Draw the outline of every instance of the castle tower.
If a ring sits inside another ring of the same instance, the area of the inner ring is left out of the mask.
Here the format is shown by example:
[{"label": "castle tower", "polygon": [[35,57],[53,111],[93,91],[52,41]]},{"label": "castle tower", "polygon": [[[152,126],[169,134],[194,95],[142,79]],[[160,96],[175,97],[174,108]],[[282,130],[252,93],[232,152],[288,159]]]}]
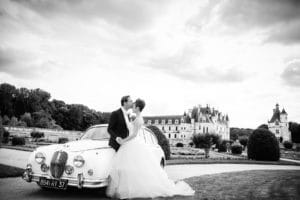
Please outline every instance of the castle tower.
[{"label": "castle tower", "polygon": [[273,115],[271,119],[268,123],[268,127],[271,132],[274,133],[280,142],[285,141],[291,141],[291,134],[289,130],[289,126],[287,117],[287,113],[284,108],[283,108],[281,112],[280,111],[278,102],[275,106],[275,109],[273,109]]}]

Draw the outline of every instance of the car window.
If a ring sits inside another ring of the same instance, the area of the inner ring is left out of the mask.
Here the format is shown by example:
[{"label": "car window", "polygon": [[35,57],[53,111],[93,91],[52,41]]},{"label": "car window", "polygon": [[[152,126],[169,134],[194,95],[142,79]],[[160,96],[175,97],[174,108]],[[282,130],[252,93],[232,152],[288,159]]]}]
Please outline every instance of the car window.
[{"label": "car window", "polygon": [[150,133],[152,140],[154,144],[158,144],[158,142],[156,136],[152,133]]},{"label": "car window", "polygon": [[149,144],[153,144],[153,140],[151,136],[151,133],[146,130],[144,130],[144,134],[147,142]]},{"label": "car window", "polygon": [[146,142],[146,139],[144,134],[144,130],[142,129],[140,129],[139,133],[138,131],[138,136],[144,141]]},{"label": "car window", "polygon": [[107,127],[101,126],[103,127],[93,127],[89,129],[85,132],[81,138],[82,140],[86,139],[97,140],[106,140],[110,138],[110,137],[107,131]]}]

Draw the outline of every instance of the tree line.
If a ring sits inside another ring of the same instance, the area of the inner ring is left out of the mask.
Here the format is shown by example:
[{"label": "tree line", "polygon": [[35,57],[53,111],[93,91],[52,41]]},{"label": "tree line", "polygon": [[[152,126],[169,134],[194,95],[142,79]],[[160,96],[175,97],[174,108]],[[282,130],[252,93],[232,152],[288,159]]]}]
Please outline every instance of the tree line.
[{"label": "tree line", "polygon": [[[244,138],[248,138],[252,133],[255,130],[247,128],[246,129],[242,128],[237,128],[231,127],[230,130],[230,139],[233,140]],[[296,143],[300,143],[300,124],[295,122],[289,122],[289,131],[291,132],[291,136],[292,142]],[[266,124],[261,124],[261,125],[257,127],[261,129],[267,129],[268,131],[268,125]]]},{"label": "tree line", "polygon": [[30,127],[35,127],[55,129],[75,130],[82,131],[92,125],[97,124],[108,123],[110,113],[101,112],[91,109],[84,105],[80,104],[66,104],[64,101],[55,99],[51,100],[51,96],[49,92],[39,89],[16,88],[15,86],[7,83],[2,83],[0,86],[0,117],[3,125]]}]

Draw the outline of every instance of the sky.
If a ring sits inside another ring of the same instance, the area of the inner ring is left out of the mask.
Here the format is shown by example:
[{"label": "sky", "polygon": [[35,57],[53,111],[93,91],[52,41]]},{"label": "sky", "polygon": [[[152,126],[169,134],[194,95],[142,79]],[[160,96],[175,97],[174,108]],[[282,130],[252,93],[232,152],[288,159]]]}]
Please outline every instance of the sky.
[{"label": "sky", "polygon": [[0,0],[0,83],[10,83],[17,87],[40,88],[51,93],[52,99],[62,100],[69,104],[83,104],[98,111],[109,112],[119,108],[121,97],[128,94],[134,99],[141,98],[147,102],[143,115],[177,115],[196,105],[204,106],[209,105],[229,116],[231,127],[255,128],[271,119],[276,102],[287,111],[289,121],[300,122],[300,1],[295,0],[134,0],[19,0]]}]

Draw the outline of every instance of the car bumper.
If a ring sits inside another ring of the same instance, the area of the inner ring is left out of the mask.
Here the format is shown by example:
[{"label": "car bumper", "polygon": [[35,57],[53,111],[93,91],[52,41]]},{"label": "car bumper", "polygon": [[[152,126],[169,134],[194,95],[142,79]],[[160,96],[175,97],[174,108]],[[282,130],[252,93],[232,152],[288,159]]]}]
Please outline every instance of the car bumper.
[{"label": "car bumper", "polygon": [[[77,178],[63,177],[61,178],[68,181],[68,186],[71,186],[81,188],[99,188],[104,187],[108,185],[108,179],[88,179],[84,177],[83,178],[83,174],[78,174]],[[26,169],[22,177],[25,181],[30,182],[35,182],[39,183],[40,178],[54,179],[49,175],[35,174],[31,171]]]}]

